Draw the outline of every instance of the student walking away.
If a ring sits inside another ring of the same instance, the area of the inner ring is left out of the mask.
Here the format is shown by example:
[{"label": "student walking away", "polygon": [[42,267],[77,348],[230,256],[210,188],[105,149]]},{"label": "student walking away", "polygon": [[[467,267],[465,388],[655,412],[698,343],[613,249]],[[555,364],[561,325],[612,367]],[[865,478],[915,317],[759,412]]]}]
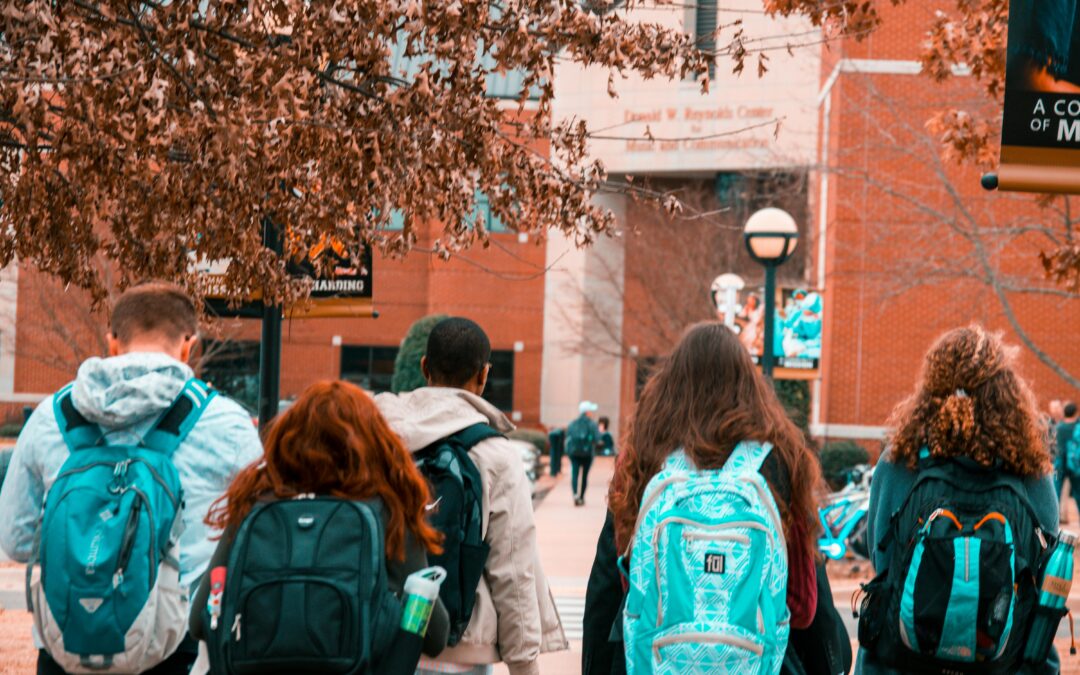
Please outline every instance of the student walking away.
[{"label": "student walking away", "polygon": [[29,563],[28,598],[34,617],[39,675],[66,672],[186,673],[196,656],[196,643],[186,636],[189,591],[203,573],[214,550],[213,534],[203,522],[210,504],[222,494],[240,468],[261,456],[262,445],[248,415],[238,404],[206,388],[186,363],[197,340],[197,311],[191,299],[175,285],[153,282],[130,288],[118,298],[110,316],[109,358],[92,358],[83,363],[74,382],[38,405],[20,434],[0,497],[0,546],[15,560]]},{"label": "student walking away", "polygon": [[609,418],[605,416],[601,416],[597,421],[598,430],[600,435],[597,448],[600,454],[604,456],[611,456],[615,454],[614,440],[610,430],[610,422]]},{"label": "student walking away", "polygon": [[440,553],[442,536],[425,520],[430,491],[408,452],[366,393],[348,382],[323,382],[310,386],[267,432],[265,459],[245,468],[211,510],[206,522],[225,531],[195,597],[191,612],[191,636],[206,642],[213,673],[272,673],[331,672],[355,675],[404,675],[413,673],[422,647],[425,654],[437,655],[446,644],[450,624],[445,607],[436,599],[424,638],[413,639],[401,631],[406,578],[428,567],[428,554]]},{"label": "student walking away", "polygon": [[588,475],[600,437],[598,426],[591,416],[599,409],[595,403],[585,400],[579,404],[579,416],[568,425],[565,440],[566,452],[571,462],[571,485],[576,506],[584,506],[584,498],[587,485]]},{"label": "student walking away", "polygon": [[449,572],[440,593],[450,616],[449,646],[436,660],[421,659],[419,673],[490,673],[490,664],[505,661],[512,675],[537,674],[539,654],[568,648],[547,580],[540,567],[529,485],[515,447],[502,436],[514,427],[503,414],[481,397],[486,386],[491,348],[487,336],[478,324],[463,318],[448,318],[437,324],[431,332],[421,367],[429,386],[401,395],[383,394],[376,397],[376,403],[413,454],[433,488],[432,521],[447,536],[444,554],[430,558]]},{"label": "student walking away", "polygon": [[779,673],[784,664],[791,629],[807,629],[814,624],[819,586],[815,564],[818,523],[815,499],[821,482],[819,465],[799,429],[788,418],[769,382],[760,374],[735,334],[721,323],[702,323],[691,328],[644,388],[609,491],[611,546],[600,540],[608,562],[594,566],[586,603],[585,672],[604,672],[599,660],[612,651],[601,639],[611,614],[600,599],[615,583],[609,564],[613,551],[618,551],[629,581],[622,617],[610,626],[609,640],[623,640],[626,672],[632,675],[647,673],[722,672]]},{"label": "student walking away", "polygon": [[[1073,402],[1067,402],[1062,409],[1062,419],[1056,426],[1055,432],[1056,452],[1055,464],[1061,464],[1064,468],[1064,477],[1068,478],[1070,492],[1080,508],[1080,490],[1076,487],[1080,478],[1080,424],[1078,424],[1078,405]],[[1054,485],[1060,500],[1060,482]]]},{"label": "student walking away", "polygon": [[1041,571],[1058,532],[1058,510],[1051,472],[1051,460],[1042,436],[1035,402],[1027,383],[1014,371],[1014,351],[978,325],[946,332],[928,351],[915,392],[893,411],[886,452],[875,470],[868,515],[868,536],[877,577],[863,588],[865,596],[858,603],[860,652],[857,672],[870,674],[902,672],[961,673],[1058,673],[1057,653],[1042,663],[1024,663],[1024,649],[1034,617]]}]

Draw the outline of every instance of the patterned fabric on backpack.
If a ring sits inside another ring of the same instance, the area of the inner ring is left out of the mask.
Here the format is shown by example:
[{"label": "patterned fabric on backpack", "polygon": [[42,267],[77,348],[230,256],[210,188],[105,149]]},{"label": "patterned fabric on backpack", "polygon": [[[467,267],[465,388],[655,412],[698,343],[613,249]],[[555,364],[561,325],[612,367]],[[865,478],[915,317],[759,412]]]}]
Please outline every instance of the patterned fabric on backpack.
[{"label": "patterned fabric on backpack", "polygon": [[741,442],[720,470],[696,470],[682,451],[675,452],[646,488],[634,535],[629,570],[629,592],[623,623],[628,675],[655,673],[686,675],[736,673],[752,675],[779,673],[788,642],[790,614],[786,604],[788,560],[781,520],[774,498],[760,470],[772,447],[768,444]]}]

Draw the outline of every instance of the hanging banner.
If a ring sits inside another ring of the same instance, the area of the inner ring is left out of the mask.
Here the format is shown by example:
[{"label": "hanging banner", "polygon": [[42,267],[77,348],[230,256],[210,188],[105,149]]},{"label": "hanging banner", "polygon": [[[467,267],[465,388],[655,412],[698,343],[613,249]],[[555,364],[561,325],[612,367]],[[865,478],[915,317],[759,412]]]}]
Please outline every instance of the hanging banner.
[{"label": "hanging banner", "polygon": [[1002,190],[1061,193],[1080,193],[1080,30],[1077,0],[1013,0],[1010,5],[1005,96],[998,188]]},{"label": "hanging banner", "polygon": [[[288,269],[294,278],[312,278],[312,287],[308,303],[285,308],[285,318],[370,318],[377,315],[373,306],[372,269],[372,256],[370,248],[365,249],[361,267],[350,265],[348,258],[330,245],[315,248],[307,259],[290,262]],[[237,307],[229,308],[224,291],[219,285],[215,288],[215,281],[223,281],[229,263],[227,259],[200,265],[197,270],[204,275],[208,290],[204,298],[211,313],[220,317],[247,318],[261,318],[263,309],[261,301],[261,293],[257,293]],[[333,255],[338,263],[329,278],[315,278],[315,270],[312,261],[326,255]]]},{"label": "hanging banner", "polygon": [[[822,322],[823,302],[820,293],[800,288],[778,288],[776,292],[776,314],[774,318],[773,349],[775,360],[774,376],[778,379],[815,379],[819,377],[822,348]],[[713,295],[717,305],[717,318],[722,321],[731,318],[733,329],[756,363],[760,363],[764,348],[764,303],[763,289],[758,286],[733,289],[739,301],[733,305],[728,301],[720,301],[721,295]]]}]

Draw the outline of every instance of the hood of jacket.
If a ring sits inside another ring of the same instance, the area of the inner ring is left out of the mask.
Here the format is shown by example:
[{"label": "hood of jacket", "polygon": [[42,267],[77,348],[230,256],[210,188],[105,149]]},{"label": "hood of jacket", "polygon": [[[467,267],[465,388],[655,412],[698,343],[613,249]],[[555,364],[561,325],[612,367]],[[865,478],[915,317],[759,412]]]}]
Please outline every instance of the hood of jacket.
[{"label": "hood of jacket", "polygon": [[72,391],[72,401],[76,409],[89,421],[107,429],[117,429],[132,426],[167,409],[177,397],[185,384],[194,374],[188,365],[162,353],[134,352],[114,357],[89,359],[80,366]]},{"label": "hood of jacket", "polygon": [[438,387],[426,387],[396,395],[387,393],[376,396],[375,400],[380,410],[391,426],[401,437],[411,452],[420,450],[439,440],[477,423],[487,423],[501,433],[512,431],[515,427],[500,410],[481,397],[461,389]]}]

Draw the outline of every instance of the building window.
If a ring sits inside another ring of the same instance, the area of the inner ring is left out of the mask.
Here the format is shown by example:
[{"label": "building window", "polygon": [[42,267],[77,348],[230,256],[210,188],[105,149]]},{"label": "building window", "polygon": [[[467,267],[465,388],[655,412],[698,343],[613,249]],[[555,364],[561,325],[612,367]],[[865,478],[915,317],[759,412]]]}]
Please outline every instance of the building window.
[{"label": "building window", "polygon": [[260,344],[256,341],[224,341],[208,340],[203,343],[203,355],[199,365],[202,379],[224,394],[241,404],[252,414],[257,414],[259,398],[259,374]]},{"label": "building window", "polygon": [[638,357],[635,363],[636,367],[635,380],[635,401],[639,400],[645,385],[656,369],[660,360],[658,357]]},{"label": "building window", "polygon": [[351,382],[365,390],[377,394],[391,391],[395,362],[399,349],[395,347],[365,346],[348,345],[341,348],[341,379]]},{"label": "building window", "polygon": [[474,227],[477,222],[481,223],[489,233],[504,233],[510,230],[503,221],[491,210],[489,198],[480,191],[476,191],[475,196],[475,205],[473,213],[468,217],[467,221],[470,227]]},{"label": "building window", "polygon": [[[694,11],[694,27],[695,43],[698,49],[714,54],[716,50],[717,8],[717,0],[697,0]],[[715,57],[709,61],[708,72],[710,80],[715,79],[716,69]]]},{"label": "building window", "polygon": [[491,365],[484,394],[484,398],[503,412],[513,412],[514,364],[514,352],[510,350],[492,352],[490,361]]}]

